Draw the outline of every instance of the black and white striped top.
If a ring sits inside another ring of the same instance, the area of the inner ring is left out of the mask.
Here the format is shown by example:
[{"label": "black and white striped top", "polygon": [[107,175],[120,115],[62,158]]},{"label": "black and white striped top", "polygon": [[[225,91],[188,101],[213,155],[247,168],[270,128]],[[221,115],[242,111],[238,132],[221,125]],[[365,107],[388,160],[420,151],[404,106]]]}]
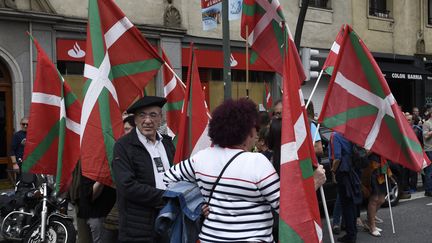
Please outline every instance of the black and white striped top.
[{"label": "black and white striped top", "polygon": [[[273,242],[272,231],[273,219],[271,209],[279,210],[279,178],[270,161],[263,155],[259,153],[246,152],[241,154],[230,164],[216,187],[210,202],[210,214],[204,222],[199,237],[202,242],[225,242],[256,241]],[[237,149],[221,148],[216,146],[201,151],[194,155],[190,160],[186,160],[174,166],[165,173],[164,182],[168,183],[184,180],[197,183],[206,201],[208,201],[208,197],[213,185],[225,164],[237,153],[242,150]]]}]

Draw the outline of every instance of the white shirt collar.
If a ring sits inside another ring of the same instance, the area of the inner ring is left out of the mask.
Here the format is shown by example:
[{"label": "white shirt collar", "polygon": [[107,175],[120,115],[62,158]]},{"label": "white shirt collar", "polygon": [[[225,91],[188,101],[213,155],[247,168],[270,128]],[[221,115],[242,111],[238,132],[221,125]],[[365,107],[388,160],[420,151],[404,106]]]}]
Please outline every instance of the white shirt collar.
[{"label": "white shirt collar", "polygon": [[[137,127],[136,126],[136,130],[135,128],[139,141],[144,145],[145,144],[153,144],[151,140],[150,140],[141,133]],[[156,145],[157,144],[162,141],[162,136],[157,130],[156,132],[156,140],[154,144]]]}]

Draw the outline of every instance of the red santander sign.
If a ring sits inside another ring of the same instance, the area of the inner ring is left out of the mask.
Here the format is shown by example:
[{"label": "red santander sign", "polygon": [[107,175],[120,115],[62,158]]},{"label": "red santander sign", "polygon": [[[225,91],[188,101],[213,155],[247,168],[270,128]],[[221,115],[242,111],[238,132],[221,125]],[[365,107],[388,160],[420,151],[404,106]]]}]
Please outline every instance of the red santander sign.
[{"label": "red santander sign", "polygon": [[57,60],[66,61],[74,61],[83,62],[85,61],[86,49],[85,51],[86,45],[86,41],[84,40],[61,39],[57,39],[56,45],[57,49]]}]

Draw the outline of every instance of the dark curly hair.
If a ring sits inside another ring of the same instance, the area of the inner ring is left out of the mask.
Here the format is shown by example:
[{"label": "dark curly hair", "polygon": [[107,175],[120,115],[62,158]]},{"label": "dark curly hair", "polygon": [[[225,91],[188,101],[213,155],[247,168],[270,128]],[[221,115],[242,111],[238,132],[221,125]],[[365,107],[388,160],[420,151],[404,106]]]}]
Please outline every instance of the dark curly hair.
[{"label": "dark curly hair", "polygon": [[257,127],[258,123],[258,111],[255,104],[251,99],[242,98],[241,99],[235,100],[230,99],[225,101],[214,110],[212,114],[212,118],[209,123],[209,130],[208,134],[214,144],[224,147],[228,147],[242,144],[246,139],[252,128]]}]

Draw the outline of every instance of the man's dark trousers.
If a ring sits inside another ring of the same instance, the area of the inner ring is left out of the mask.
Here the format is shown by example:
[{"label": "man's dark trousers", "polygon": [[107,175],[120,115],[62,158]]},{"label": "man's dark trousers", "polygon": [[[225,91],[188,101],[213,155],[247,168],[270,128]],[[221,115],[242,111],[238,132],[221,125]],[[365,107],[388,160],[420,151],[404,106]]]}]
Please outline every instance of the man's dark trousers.
[{"label": "man's dark trousers", "polygon": [[[342,178],[345,177],[349,177],[349,173],[342,172],[341,173],[337,173],[336,178],[338,187],[338,191],[341,201],[343,219],[345,220],[346,233],[347,233],[345,238],[347,238],[355,240],[357,232],[356,221],[356,216],[357,206],[353,203],[353,198],[348,196],[347,191],[347,187],[352,187],[350,185],[346,185],[347,180],[349,183],[349,178]],[[348,190],[352,190],[350,189],[348,188]]]}]

